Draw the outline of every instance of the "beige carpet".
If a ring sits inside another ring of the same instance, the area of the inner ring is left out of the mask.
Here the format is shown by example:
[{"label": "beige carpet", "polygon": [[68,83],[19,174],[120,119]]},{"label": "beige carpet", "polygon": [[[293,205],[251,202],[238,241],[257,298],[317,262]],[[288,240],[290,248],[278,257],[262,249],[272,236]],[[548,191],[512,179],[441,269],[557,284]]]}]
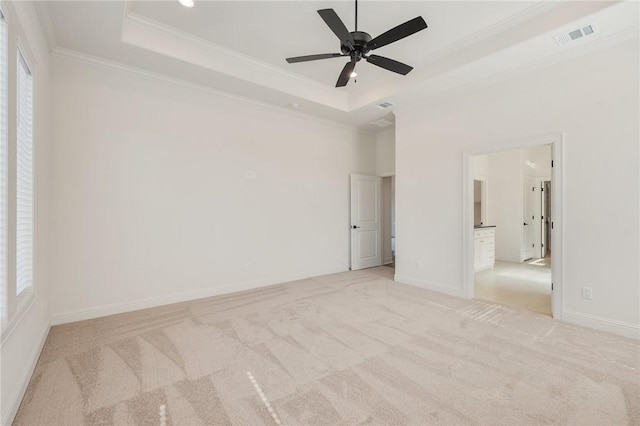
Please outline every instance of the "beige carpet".
[{"label": "beige carpet", "polygon": [[167,425],[235,424],[239,425],[370,424],[483,424],[487,425],[560,424],[640,424],[639,344],[635,341],[558,322],[546,316],[486,302],[459,299],[391,282],[392,268],[383,268],[332,275],[252,291],[53,327],[15,421],[17,425],[75,425],[80,424]]}]

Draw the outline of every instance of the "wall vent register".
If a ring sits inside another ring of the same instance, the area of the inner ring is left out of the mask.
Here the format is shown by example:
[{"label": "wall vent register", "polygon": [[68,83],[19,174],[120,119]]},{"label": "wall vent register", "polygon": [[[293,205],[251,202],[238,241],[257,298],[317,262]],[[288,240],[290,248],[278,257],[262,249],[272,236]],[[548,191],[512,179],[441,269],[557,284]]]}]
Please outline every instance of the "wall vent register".
[{"label": "wall vent register", "polygon": [[595,25],[591,24],[571,31],[554,36],[554,39],[558,45],[563,45],[568,43],[593,34],[597,31]]},{"label": "wall vent register", "polygon": [[378,108],[383,109],[387,109],[393,106],[394,106],[394,104],[390,102],[386,101],[377,105]]}]

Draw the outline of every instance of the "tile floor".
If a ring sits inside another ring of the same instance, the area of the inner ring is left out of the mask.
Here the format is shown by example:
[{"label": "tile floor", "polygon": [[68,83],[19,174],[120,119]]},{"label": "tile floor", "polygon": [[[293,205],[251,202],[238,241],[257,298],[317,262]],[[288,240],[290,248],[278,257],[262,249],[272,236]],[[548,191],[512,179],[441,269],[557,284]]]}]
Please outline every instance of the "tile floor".
[{"label": "tile floor", "polygon": [[494,268],[479,272],[475,274],[475,298],[485,300],[492,301],[507,305],[515,306],[535,312],[551,315],[551,273],[550,258],[541,259],[519,263],[496,261]]}]

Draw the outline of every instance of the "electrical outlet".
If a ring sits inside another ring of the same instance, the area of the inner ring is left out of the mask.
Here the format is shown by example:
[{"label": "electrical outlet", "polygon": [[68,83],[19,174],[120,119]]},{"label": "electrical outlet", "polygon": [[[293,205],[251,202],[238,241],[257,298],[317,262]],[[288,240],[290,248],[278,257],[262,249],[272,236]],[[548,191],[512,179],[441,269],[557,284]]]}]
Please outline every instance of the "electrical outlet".
[{"label": "electrical outlet", "polygon": [[250,180],[256,179],[257,175],[257,173],[256,171],[248,170],[245,173],[246,180],[247,179],[252,179]]},{"label": "electrical outlet", "polygon": [[423,265],[422,261],[417,261],[416,264],[418,269],[421,270],[423,269]]},{"label": "electrical outlet", "polygon": [[246,270],[249,271],[251,269],[252,265],[250,262],[247,262],[246,265]]},{"label": "electrical outlet", "polygon": [[582,298],[588,300],[592,300],[593,298],[593,292],[591,287],[582,287]]}]

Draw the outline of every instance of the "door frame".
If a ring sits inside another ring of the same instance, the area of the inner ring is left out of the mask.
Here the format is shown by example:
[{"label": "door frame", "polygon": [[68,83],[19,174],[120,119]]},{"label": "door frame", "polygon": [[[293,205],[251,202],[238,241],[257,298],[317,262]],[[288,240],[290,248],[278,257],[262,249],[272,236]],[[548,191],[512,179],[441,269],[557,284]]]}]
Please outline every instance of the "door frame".
[{"label": "door frame", "polygon": [[548,246],[548,244],[543,235],[544,230],[543,219],[545,207],[544,196],[545,196],[544,191],[541,190],[544,188],[544,182],[552,182],[551,176],[546,176],[542,177],[535,177],[535,184],[537,189],[540,190],[536,197],[536,214],[538,218],[536,221],[536,242],[538,243],[538,247],[539,257],[543,259],[543,244],[545,244],[544,252]]},{"label": "door frame", "polygon": [[[536,239],[536,234],[535,230],[536,226],[535,220],[536,212],[536,201],[535,192],[536,182],[535,177],[529,176],[522,176],[521,180],[522,194],[522,211],[521,218],[523,222],[528,221],[532,223],[521,226],[522,232],[522,238],[520,252],[520,258],[521,262],[537,258],[535,245]],[[532,198],[529,202],[533,204],[533,219],[528,219],[529,215],[527,211],[529,206],[526,205],[527,195]],[[526,230],[525,226],[528,226],[531,225],[531,239],[530,243],[534,245],[530,248],[526,244]],[[526,181],[530,181],[530,185],[525,187]],[[531,249],[531,256],[526,255]],[[529,187],[534,190],[529,191]],[[533,196],[531,194],[533,192]]]},{"label": "door frame", "polygon": [[504,151],[534,147],[542,145],[551,145],[553,166],[551,179],[552,199],[551,203],[553,224],[551,236],[551,246],[555,249],[551,251],[552,300],[552,315],[554,319],[562,320],[564,310],[563,283],[564,233],[563,229],[564,213],[563,192],[564,194],[563,163],[564,133],[552,133],[521,140],[478,148],[463,150],[463,169],[462,184],[463,188],[462,243],[462,263],[463,267],[462,282],[463,297],[470,299],[474,297],[473,216],[473,182],[474,178],[472,157]]}]

